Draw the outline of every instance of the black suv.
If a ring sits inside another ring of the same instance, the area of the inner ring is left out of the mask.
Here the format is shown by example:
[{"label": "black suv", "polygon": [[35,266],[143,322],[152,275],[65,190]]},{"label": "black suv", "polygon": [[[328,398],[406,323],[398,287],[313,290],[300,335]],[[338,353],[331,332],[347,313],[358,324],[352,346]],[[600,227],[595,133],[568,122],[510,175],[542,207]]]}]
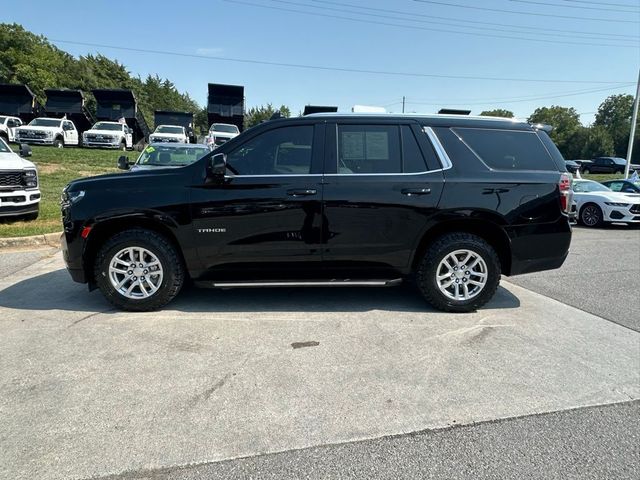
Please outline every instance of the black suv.
[{"label": "black suv", "polygon": [[126,310],[142,311],[160,308],[176,296],[187,279],[206,287],[282,286],[391,286],[406,280],[414,281],[428,302],[440,310],[467,312],[484,305],[495,294],[501,274],[512,275],[560,267],[567,256],[571,235],[567,212],[571,205],[570,180],[562,157],[545,131],[512,120],[439,115],[429,116],[315,114],[299,118],[273,120],[248,130],[187,167],[97,176],[73,181],[64,189],[62,204],[64,257],[73,280],[99,288],[111,303]]},{"label": "black suv", "polygon": [[615,157],[599,157],[594,159],[591,163],[587,164],[582,167],[583,172],[588,173],[597,173],[620,174],[624,173],[626,165],[626,159]]}]

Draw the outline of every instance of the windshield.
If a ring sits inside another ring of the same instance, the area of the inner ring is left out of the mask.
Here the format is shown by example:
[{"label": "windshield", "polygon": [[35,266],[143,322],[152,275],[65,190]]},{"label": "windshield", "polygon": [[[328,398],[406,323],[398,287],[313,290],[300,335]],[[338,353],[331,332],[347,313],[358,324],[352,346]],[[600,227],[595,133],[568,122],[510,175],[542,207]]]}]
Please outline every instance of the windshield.
[{"label": "windshield", "polygon": [[574,192],[580,193],[601,192],[608,191],[612,191],[607,187],[597,182],[593,181],[574,181],[572,187]]},{"label": "windshield", "polygon": [[100,130],[117,131],[121,131],[123,126],[122,124],[117,123],[97,122],[92,128],[92,130]]},{"label": "windshield", "polygon": [[0,153],[11,153],[12,151],[4,141],[1,137],[0,139]]},{"label": "windshield", "polygon": [[184,133],[183,132],[183,128],[182,127],[174,126],[160,126],[156,129],[156,133],[180,134]]},{"label": "windshield", "polygon": [[29,123],[29,126],[55,127],[59,127],[62,120],[54,119],[40,118],[36,118]]},{"label": "windshield", "polygon": [[221,132],[226,133],[239,133],[239,130],[237,126],[228,124],[212,124],[210,130],[211,131]]},{"label": "windshield", "polygon": [[206,147],[195,147],[175,148],[160,146],[149,146],[142,152],[135,165],[171,166],[183,166],[191,164],[199,159],[211,151]]}]

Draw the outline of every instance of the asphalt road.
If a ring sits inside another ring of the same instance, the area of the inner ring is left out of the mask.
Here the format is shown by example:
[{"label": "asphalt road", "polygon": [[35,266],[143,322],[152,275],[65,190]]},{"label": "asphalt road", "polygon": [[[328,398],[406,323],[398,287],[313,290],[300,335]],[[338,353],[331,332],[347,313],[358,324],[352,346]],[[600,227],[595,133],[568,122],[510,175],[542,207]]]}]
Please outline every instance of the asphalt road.
[{"label": "asphalt road", "polygon": [[[132,315],[114,311],[98,294],[70,281],[58,253],[48,250],[0,255],[0,463],[1,479],[114,478],[122,479],[237,478],[639,478],[640,334],[621,325],[630,319],[617,317],[616,303],[581,302],[579,310],[507,282],[486,309],[464,316],[431,311],[410,289],[188,290],[162,312]],[[594,282],[606,278],[605,265],[613,270],[629,263],[625,256],[601,253],[595,266],[580,260],[583,254],[604,244],[608,252],[632,250],[638,231],[615,230],[577,231],[570,259],[557,280],[539,283],[551,297],[580,299],[580,288],[594,288],[589,282],[564,282],[561,277],[586,267]],[[621,282],[613,294],[625,299],[637,292],[632,282]]]},{"label": "asphalt road", "polygon": [[511,282],[625,326],[640,332],[640,305],[637,301],[640,297],[640,229],[614,225],[603,229],[575,228],[569,256],[561,269],[508,278]]}]

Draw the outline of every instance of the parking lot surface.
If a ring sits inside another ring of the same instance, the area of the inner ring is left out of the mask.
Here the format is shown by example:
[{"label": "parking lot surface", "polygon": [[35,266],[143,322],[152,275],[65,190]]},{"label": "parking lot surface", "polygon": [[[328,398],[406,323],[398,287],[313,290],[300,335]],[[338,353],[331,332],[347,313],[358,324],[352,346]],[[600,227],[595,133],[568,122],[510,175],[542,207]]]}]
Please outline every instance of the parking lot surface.
[{"label": "parking lot surface", "polygon": [[[411,289],[187,290],[163,311],[137,314],[116,311],[98,294],[70,281],[58,252],[30,253],[30,266],[0,254],[0,364],[0,478],[243,478],[252,477],[369,478],[377,475],[411,478],[417,472],[442,473],[431,478],[495,478],[514,472],[529,472],[531,478],[633,478],[637,476],[638,403],[640,396],[640,336],[636,331],[505,281],[491,304],[474,314],[455,315],[432,311]],[[22,267],[13,271],[3,268],[6,262]],[[582,233],[577,232],[576,255]],[[598,239],[587,243],[596,249]],[[501,468],[491,466],[502,459]]]}]

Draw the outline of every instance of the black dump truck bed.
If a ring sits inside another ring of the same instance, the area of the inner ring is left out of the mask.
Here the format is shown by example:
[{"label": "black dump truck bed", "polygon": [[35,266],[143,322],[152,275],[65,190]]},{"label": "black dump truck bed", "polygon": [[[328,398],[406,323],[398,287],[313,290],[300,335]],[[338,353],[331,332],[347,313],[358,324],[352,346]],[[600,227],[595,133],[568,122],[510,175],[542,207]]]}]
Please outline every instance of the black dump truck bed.
[{"label": "black dump truck bed", "polygon": [[337,106],[324,106],[312,105],[308,105],[304,107],[303,115],[308,115],[318,113],[335,113],[339,110]]},{"label": "black dump truck bed", "polygon": [[191,143],[196,143],[196,138],[193,126],[194,126],[194,112],[161,111],[154,111],[154,127],[156,128],[160,125],[176,125],[185,127]]},{"label": "black dump truck bed", "polygon": [[40,115],[42,107],[37,101],[35,95],[26,85],[20,84],[0,84],[0,114],[19,117],[25,122],[29,122]]},{"label": "black dump truck bed", "polygon": [[117,121],[121,118],[125,119],[128,126],[133,129],[134,143],[144,139],[148,139],[150,131],[145,119],[137,107],[137,103],[134,95],[131,90],[123,89],[97,89],[92,91],[97,103],[96,114],[97,120],[113,121]]},{"label": "black dump truck bed", "polygon": [[44,91],[48,97],[44,108],[45,115],[56,118],[60,118],[66,115],[67,119],[73,121],[78,131],[81,133],[89,129],[95,123],[95,119],[91,113],[85,108],[85,100],[83,92],[79,90],[61,89],[48,89]]},{"label": "black dump truck bed", "polygon": [[244,86],[217,84],[210,83],[208,86],[208,102],[207,109],[209,125],[216,123],[220,123],[235,124],[242,132],[244,125]]}]

